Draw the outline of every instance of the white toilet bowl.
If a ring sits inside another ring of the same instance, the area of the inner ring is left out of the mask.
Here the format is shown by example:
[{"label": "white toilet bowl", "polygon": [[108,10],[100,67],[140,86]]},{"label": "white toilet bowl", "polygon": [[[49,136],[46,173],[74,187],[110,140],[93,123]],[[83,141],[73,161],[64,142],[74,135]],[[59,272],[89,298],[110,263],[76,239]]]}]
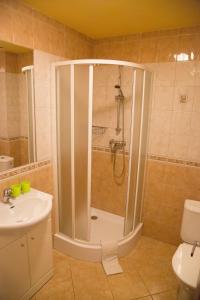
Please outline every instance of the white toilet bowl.
[{"label": "white toilet bowl", "polygon": [[193,245],[185,243],[181,243],[183,244],[180,244],[175,253],[172,260],[172,266],[174,271],[176,275],[179,280],[180,284],[179,292],[178,296],[178,300],[192,300],[194,296],[194,291],[197,286],[197,283],[200,271],[200,247],[196,247],[195,251],[193,256],[191,256]]}]

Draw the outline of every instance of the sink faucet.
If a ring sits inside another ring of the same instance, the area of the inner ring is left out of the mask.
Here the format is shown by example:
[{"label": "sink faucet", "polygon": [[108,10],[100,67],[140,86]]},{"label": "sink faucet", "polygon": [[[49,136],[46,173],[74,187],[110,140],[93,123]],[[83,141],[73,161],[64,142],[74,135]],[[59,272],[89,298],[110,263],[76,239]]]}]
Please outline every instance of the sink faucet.
[{"label": "sink faucet", "polygon": [[191,257],[193,257],[195,250],[197,246],[200,246],[200,242],[196,241],[194,241],[194,242],[191,253]]},{"label": "sink faucet", "polygon": [[9,188],[7,188],[3,190],[3,197],[2,201],[3,203],[12,205],[12,202],[9,200],[13,199],[12,194],[11,196],[12,190]]}]

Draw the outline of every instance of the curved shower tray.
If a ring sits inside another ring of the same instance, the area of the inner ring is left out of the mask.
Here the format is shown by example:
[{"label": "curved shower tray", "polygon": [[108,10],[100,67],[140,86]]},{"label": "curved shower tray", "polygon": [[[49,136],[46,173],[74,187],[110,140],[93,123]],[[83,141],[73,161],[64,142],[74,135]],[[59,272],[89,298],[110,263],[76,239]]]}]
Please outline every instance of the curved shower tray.
[{"label": "curved shower tray", "polygon": [[[94,244],[87,242],[80,241],[72,239],[61,233],[56,233],[54,236],[54,247],[59,251],[65,254],[65,255],[69,255],[73,257],[78,259],[96,262],[100,262],[102,259],[102,252],[101,248],[102,248],[100,244]],[[136,229],[128,235],[122,239],[118,241],[118,256],[121,257],[126,255],[132,251],[138,240],[141,235],[142,228],[143,224],[139,223]]]}]

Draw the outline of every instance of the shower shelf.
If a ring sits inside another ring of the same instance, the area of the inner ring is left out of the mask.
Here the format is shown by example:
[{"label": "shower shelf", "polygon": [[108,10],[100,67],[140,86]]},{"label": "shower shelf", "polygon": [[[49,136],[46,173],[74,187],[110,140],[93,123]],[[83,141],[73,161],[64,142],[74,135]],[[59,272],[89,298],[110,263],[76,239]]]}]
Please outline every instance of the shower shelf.
[{"label": "shower shelf", "polygon": [[107,128],[108,127],[97,126],[93,125],[92,128],[92,134],[97,135],[102,135],[106,132]]}]

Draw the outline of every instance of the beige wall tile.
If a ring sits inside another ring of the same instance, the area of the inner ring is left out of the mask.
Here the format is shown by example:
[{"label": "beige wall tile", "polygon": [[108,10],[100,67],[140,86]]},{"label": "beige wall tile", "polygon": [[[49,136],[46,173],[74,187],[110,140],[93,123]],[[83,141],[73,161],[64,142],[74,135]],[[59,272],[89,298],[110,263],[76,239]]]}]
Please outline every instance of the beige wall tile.
[{"label": "beige wall tile", "polygon": [[154,84],[157,88],[157,86],[168,87],[173,87],[175,83],[175,79],[176,65],[175,63],[169,63],[165,62],[167,63],[154,63],[150,64],[150,70],[152,70],[154,77]]},{"label": "beige wall tile", "polygon": [[50,51],[50,47],[49,43],[50,39],[50,27],[46,19],[42,20],[38,14],[34,12],[33,15],[33,25],[34,43],[34,48],[40,50],[42,50],[48,52]]},{"label": "beige wall tile", "polygon": [[191,112],[186,112],[174,111],[172,117],[171,133],[173,134],[182,135],[188,135],[190,131],[190,124],[192,115]]},{"label": "beige wall tile", "polygon": [[51,165],[47,165],[47,166],[40,167],[32,170],[9,178],[1,181],[0,183],[0,187],[1,193],[3,189],[8,187],[12,184],[21,182],[23,180],[30,180],[31,184],[32,187],[48,193],[53,194],[52,170],[52,166]]},{"label": "beige wall tile", "polygon": [[25,46],[29,48],[33,48],[33,26],[32,9],[28,8],[28,7],[21,4],[20,2],[16,1],[15,6],[12,2],[11,10],[12,16],[11,15],[12,21],[13,42],[13,43]]},{"label": "beige wall tile", "polygon": [[166,134],[150,132],[148,148],[148,153],[153,154],[155,154],[166,157],[167,155],[168,157],[169,151],[170,135],[168,134]]},{"label": "beige wall tile", "polygon": [[0,39],[3,40],[7,41],[11,41],[13,36],[12,33],[12,19],[11,17],[12,13],[10,8],[6,5],[5,1],[2,3],[1,1],[0,6],[1,15],[0,22]]},{"label": "beige wall tile", "polygon": [[[188,111],[188,112],[193,110],[194,100],[194,86],[177,86],[176,84],[174,91],[174,97],[173,106],[173,110],[178,111],[185,112],[183,111]],[[185,96],[184,95],[188,98],[187,99],[185,103],[182,103],[181,100],[181,96]]]},{"label": "beige wall tile", "polygon": [[[75,31],[67,28],[63,25],[51,19],[40,14],[21,2],[12,0],[8,1],[4,1],[2,0],[0,4],[1,14],[0,25],[0,39],[8,41],[25,47],[38,49],[57,55],[64,56],[68,58],[90,58],[92,53],[91,40]],[[70,35],[65,33],[70,31]]]},{"label": "beige wall tile", "polygon": [[189,135],[179,134],[171,134],[169,139],[169,143],[168,156],[172,158],[187,160],[188,158],[189,139]]},{"label": "beige wall tile", "polygon": [[[93,151],[92,160],[92,206],[118,215],[124,216],[125,214],[126,197],[127,179],[127,171],[125,177],[123,185],[117,185],[114,180],[113,175],[113,165],[111,161],[111,154],[109,153],[97,151]],[[117,160],[118,158],[122,164],[122,155],[118,155]],[[126,171],[127,169],[127,159],[126,161]],[[119,171],[119,169],[116,170]],[[121,169],[121,164],[120,167]]]},{"label": "beige wall tile", "polygon": [[200,141],[199,137],[191,135],[189,138],[188,155],[188,159],[192,159],[191,160],[196,162],[200,162]]},{"label": "beige wall tile", "polygon": [[172,62],[176,60],[176,56],[175,56],[178,52],[178,45],[179,43],[178,36],[167,36],[163,37],[159,37],[157,40],[156,59],[156,61],[161,62],[167,62],[172,61]]},{"label": "beige wall tile", "polygon": [[199,59],[200,45],[200,40],[199,42],[200,36],[195,34],[190,34],[192,35],[181,35],[180,37],[178,51],[177,53],[184,53],[188,55],[189,60]]},{"label": "beige wall tile", "polygon": [[173,109],[173,105],[174,87],[172,86],[159,86],[155,88],[155,91],[153,101],[153,109],[156,110],[161,110],[163,111],[168,110],[168,111]]},{"label": "beige wall tile", "polygon": [[156,60],[157,41],[157,38],[144,38],[140,40],[140,55],[139,62],[142,63],[155,62]]},{"label": "beige wall tile", "polygon": [[188,199],[200,200],[200,190],[199,186],[200,182],[200,168],[170,163],[149,160],[148,163],[147,173],[145,185],[145,193],[143,211],[143,215],[144,229],[143,234],[163,241],[177,245],[180,241],[180,234],[182,214],[185,200]]},{"label": "beige wall tile", "polygon": [[194,85],[195,81],[196,69],[196,63],[193,61],[190,62],[186,61],[184,62],[177,62],[176,65],[176,74],[175,76],[176,84],[179,85],[189,86]]}]

